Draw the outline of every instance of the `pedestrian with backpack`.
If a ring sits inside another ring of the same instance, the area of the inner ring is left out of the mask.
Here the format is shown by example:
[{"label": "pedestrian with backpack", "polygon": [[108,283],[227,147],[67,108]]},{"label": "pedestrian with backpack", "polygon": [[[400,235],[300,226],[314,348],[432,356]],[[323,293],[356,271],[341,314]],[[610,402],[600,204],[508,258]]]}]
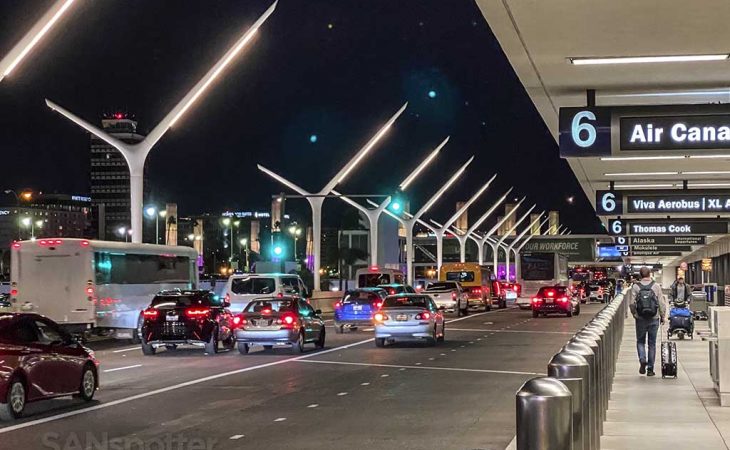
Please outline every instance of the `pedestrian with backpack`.
[{"label": "pedestrian with backpack", "polygon": [[642,267],[639,272],[641,279],[633,284],[630,290],[630,309],[635,319],[636,326],[637,348],[640,365],[639,373],[654,376],[654,366],[656,351],[656,338],[660,323],[664,325],[666,318],[666,307],[663,300],[662,287],[651,278],[651,270],[647,267]]}]

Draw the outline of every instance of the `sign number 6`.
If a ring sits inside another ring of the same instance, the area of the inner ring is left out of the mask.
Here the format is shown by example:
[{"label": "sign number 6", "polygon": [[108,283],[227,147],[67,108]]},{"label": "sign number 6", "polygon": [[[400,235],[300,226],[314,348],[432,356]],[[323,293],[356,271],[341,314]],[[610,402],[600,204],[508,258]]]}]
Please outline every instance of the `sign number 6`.
[{"label": "sign number 6", "polygon": [[601,199],[601,206],[604,211],[609,213],[615,211],[616,207],[616,198],[614,193],[608,192],[603,195]]},{"label": "sign number 6", "polygon": [[614,234],[622,234],[623,232],[623,225],[621,220],[616,220],[612,222],[611,227],[611,232]]},{"label": "sign number 6", "polygon": [[[591,123],[580,123],[584,119],[595,121],[596,117],[594,113],[590,111],[580,111],[574,117],[571,126],[571,133],[574,143],[580,147],[585,148],[592,146],[596,140],[596,129]],[[582,131],[587,133],[587,138],[583,139],[581,136]]]}]

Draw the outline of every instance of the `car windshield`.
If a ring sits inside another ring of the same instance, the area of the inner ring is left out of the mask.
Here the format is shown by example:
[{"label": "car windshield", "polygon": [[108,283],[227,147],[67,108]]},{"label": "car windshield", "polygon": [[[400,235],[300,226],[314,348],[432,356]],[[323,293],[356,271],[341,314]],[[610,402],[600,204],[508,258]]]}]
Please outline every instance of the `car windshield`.
[{"label": "car windshield", "polygon": [[277,312],[294,311],[296,305],[294,300],[276,300],[272,299],[270,300],[256,300],[249,303],[244,310],[244,312],[252,313]]},{"label": "car windshield", "polygon": [[540,288],[539,293],[538,291],[538,296],[551,296],[550,293],[554,296],[564,295],[567,294],[567,288],[565,287],[560,286],[558,287],[546,287]]},{"label": "car windshield", "polygon": [[414,307],[421,308],[428,308],[428,301],[426,297],[422,296],[390,296],[384,301],[383,308],[410,308]]},{"label": "car windshield", "polygon": [[209,296],[205,295],[157,295],[152,301],[151,306],[159,309],[194,306],[214,306]]},{"label": "car windshield", "polygon": [[437,283],[430,283],[427,288],[427,291],[434,290],[443,290],[456,289],[457,287],[456,283],[450,282],[452,283],[446,282],[441,282]]}]

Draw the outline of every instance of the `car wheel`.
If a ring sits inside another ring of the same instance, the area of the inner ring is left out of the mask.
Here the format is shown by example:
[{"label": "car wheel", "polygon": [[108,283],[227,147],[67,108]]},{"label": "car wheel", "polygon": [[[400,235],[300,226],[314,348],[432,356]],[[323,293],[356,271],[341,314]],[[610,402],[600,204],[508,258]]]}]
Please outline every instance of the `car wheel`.
[{"label": "car wheel", "polygon": [[444,342],[445,340],[445,324],[443,324],[442,327],[442,335],[437,338],[438,342]]},{"label": "car wheel", "polygon": [[240,354],[245,355],[249,353],[250,348],[248,344],[242,342],[238,342],[240,343],[237,343],[237,348]]},{"label": "car wheel", "polygon": [[217,330],[214,330],[209,341],[205,345],[205,354],[212,355],[218,353],[219,349],[219,345],[218,336]]},{"label": "car wheel", "polygon": [[500,309],[506,309],[507,305],[506,303],[506,299],[503,299],[500,303]]},{"label": "car wheel", "polygon": [[570,318],[571,317],[573,316],[573,312],[574,311],[570,310],[566,312],[566,316]]},{"label": "car wheel", "polygon": [[485,304],[485,309],[484,307],[485,312],[487,312],[491,311],[491,301],[486,301]]},{"label": "car wheel", "polygon": [[375,338],[375,343],[376,347],[382,348],[385,347],[385,338]]},{"label": "car wheel", "polygon": [[293,346],[293,350],[298,353],[304,353],[305,349],[304,347],[305,343],[305,342],[304,331],[300,332],[297,340]]},{"label": "car wheel", "polygon": [[137,327],[132,331],[132,338],[130,339],[130,343],[134,345],[142,343],[141,342],[142,329],[143,321],[143,317],[141,313],[138,319]]},{"label": "car wheel", "polygon": [[81,381],[78,397],[82,398],[83,400],[88,402],[92,400],[93,398],[98,384],[96,374],[91,366],[87,365],[84,369],[82,376]]},{"label": "car wheel", "polygon": [[461,308],[461,303],[459,302],[457,302],[456,307],[456,311],[457,317],[461,317],[463,315],[463,311]]},{"label": "car wheel", "polygon": [[17,378],[13,378],[9,386],[6,398],[6,403],[0,405],[0,420],[7,421],[16,419],[22,416],[26,401],[26,396],[25,387],[21,380]]},{"label": "car wheel", "polygon": [[141,347],[144,355],[148,356],[155,355],[156,353],[156,348],[154,347],[143,339],[142,338]]},{"label": "car wheel", "polygon": [[539,312],[533,310],[532,313],[532,317],[534,318],[538,318],[539,316]]},{"label": "car wheel", "polygon": [[315,343],[315,348],[320,349],[324,348],[325,344],[326,334],[324,327],[323,327],[320,332],[318,339]]},{"label": "car wheel", "polygon": [[580,313],[580,309],[581,311],[580,305],[577,305],[575,314],[577,317]]},{"label": "car wheel", "polygon": [[175,344],[169,344],[165,345],[165,348],[170,351],[173,351],[177,349],[177,345]]}]

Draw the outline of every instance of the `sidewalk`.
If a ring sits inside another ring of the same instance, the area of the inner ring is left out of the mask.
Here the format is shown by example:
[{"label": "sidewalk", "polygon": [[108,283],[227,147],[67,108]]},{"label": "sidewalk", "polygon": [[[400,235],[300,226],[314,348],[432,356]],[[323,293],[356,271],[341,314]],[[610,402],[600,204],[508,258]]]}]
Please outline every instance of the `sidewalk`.
[{"label": "sidewalk", "polygon": [[[626,321],[610,402],[601,443],[601,450],[615,450],[638,449],[647,450],[677,448],[712,450],[730,450],[727,444],[730,440],[730,408],[719,407],[719,400],[713,389],[709,371],[708,344],[695,335],[695,340],[676,341],[679,362],[677,379],[661,379],[659,344],[657,348],[656,376],[652,378],[640,375],[635,340],[634,320],[629,317]],[[707,321],[696,321],[695,330],[708,330]]]}]

